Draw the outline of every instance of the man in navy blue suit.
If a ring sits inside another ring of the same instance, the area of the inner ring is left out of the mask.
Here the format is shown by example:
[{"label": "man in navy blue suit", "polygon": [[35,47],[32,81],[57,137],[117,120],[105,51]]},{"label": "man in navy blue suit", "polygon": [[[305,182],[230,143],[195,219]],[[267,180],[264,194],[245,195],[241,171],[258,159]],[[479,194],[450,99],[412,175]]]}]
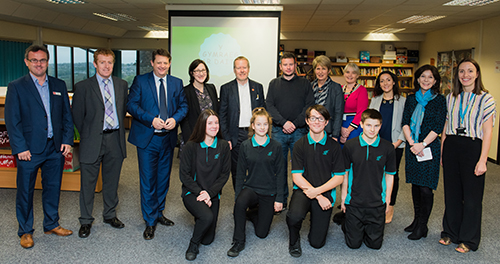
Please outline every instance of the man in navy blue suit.
[{"label": "man in navy blue suit", "polygon": [[168,191],[173,154],[177,141],[177,125],[187,115],[188,107],[183,88],[182,80],[167,74],[171,64],[171,57],[168,51],[161,49],[152,52],[152,62],[153,72],[136,76],[130,89],[128,99],[127,110],[133,117],[128,140],[137,147],[140,179],[141,207],[143,217],[146,223],[146,228],[143,234],[144,239],[148,240],[153,239],[157,222],[170,227],[175,223],[162,215],[165,208],[166,195]]},{"label": "man in navy blue suit", "polygon": [[58,224],[59,218],[58,210],[64,160],[64,156],[69,153],[73,144],[73,123],[66,86],[64,81],[51,77],[46,74],[49,56],[47,49],[43,46],[32,45],[25,51],[25,63],[29,70],[29,74],[9,83],[5,103],[5,120],[12,150],[12,154],[16,156],[17,164],[17,176],[16,213],[19,225],[18,234],[21,238],[21,246],[25,248],[31,248],[34,244],[32,236],[33,232],[33,199],[34,187],[38,171],[41,167],[42,185],[43,189],[42,198],[44,213],[43,227],[46,234],[55,234],[61,236],[71,235],[72,231],[63,228]]},{"label": "man in navy blue suit", "polygon": [[250,67],[248,59],[243,56],[238,56],[233,63],[233,67],[236,78],[233,80],[221,86],[220,95],[220,125],[222,136],[229,142],[231,149],[231,169],[233,188],[235,187],[235,183],[236,171],[239,153],[239,148],[242,142],[248,138],[248,128],[250,125],[250,119],[252,115],[252,111],[257,107],[265,107],[265,102],[262,84],[254,81],[248,78]]}]

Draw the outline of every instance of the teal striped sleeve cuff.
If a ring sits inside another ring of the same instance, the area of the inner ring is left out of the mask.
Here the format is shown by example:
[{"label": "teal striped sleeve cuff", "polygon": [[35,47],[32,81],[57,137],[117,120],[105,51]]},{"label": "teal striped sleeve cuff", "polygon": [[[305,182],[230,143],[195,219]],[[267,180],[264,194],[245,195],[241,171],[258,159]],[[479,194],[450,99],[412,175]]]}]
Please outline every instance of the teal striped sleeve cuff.
[{"label": "teal striped sleeve cuff", "polygon": [[291,173],[304,173],[304,170],[292,170]]},{"label": "teal striped sleeve cuff", "polygon": [[385,174],[394,175],[397,173],[395,172],[389,172],[385,171]]}]

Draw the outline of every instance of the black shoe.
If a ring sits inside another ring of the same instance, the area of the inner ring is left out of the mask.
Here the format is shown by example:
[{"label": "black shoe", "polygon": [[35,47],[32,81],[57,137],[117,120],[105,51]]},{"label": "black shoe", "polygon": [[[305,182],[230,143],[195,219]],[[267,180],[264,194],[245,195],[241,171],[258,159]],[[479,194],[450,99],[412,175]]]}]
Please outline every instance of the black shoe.
[{"label": "black shoe", "polygon": [[406,232],[413,232],[415,229],[417,225],[417,221],[415,218],[412,223],[403,230]]},{"label": "black shoe", "polygon": [[187,260],[191,261],[196,259],[197,255],[199,252],[199,245],[192,242],[191,241],[185,255],[186,260]]},{"label": "black shoe", "polygon": [[335,214],[334,213],[333,219],[332,221],[338,225],[343,225],[345,222],[345,213],[341,211],[339,212]]},{"label": "black shoe", "polygon": [[301,256],[302,252],[300,244],[300,237],[295,244],[289,246],[289,252],[292,257],[296,257],[297,258]]},{"label": "black shoe", "polygon": [[90,235],[91,231],[91,224],[82,224],[79,230],[79,232],[78,234],[80,238],[86,238]]},{"label": "black shoe", "polygon": [[110,224],[112,227],[121,229],[122,228],[125,226],[117,217],[114,217],[110,219],[104,219],[104,223]]},{"label": "black shoe", "polygon": [[231,257],[237,257],[242,250],[244,250],[245,246],[245,243],[237,242],[233,242],[232,246],[227,253],[228,256]]},{"label": "black shoe", "polygon": [[174,224],[174,222],[162,215],[162,216],[157,219],[158,223],[159,223],[166,226],[173,226]]},{"label": "black shoe", "polygon": [[157,226],[147,226],[143,234],[144,239],[146,240],[150,240],[154,238],[154,234],[156,227]]},{"label": "black shoe", "polygon": [[425,225],[418,225],[414,230],[408,237],[408,239],[413,240],[419,240],[419,239],[427,237],[428,229],[429,228]]}]

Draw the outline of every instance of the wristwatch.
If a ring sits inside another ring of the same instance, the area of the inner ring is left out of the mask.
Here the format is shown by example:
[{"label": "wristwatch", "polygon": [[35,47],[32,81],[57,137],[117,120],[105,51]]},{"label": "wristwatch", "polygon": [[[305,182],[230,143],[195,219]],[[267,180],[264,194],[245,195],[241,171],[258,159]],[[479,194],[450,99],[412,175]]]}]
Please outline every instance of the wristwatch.
[{"label": "wristwatch", "polygon": [[428,144],[424,141],[423,140],[422,144],[425,148]]}]

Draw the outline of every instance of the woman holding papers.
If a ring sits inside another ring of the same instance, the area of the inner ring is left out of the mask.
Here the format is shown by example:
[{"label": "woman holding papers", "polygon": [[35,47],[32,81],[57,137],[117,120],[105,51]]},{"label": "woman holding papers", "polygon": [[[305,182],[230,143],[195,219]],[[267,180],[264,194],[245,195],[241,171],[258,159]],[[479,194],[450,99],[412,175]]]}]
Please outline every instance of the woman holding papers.
[{"label": "woman holding papers", "polygon": [[415,71],[414,80],[415,94],[408,95],[403,114],[402,125],[407,144],[405,155],[405,162],[406,182],[412,184],[412,196],[414,208],[414,221],[404,230],[412,233],[407,237],[412,240],[417,240],[423,237],[426,237],[428,232],[427,223],[432,210],[433,202],[433,192],[437,187],[439,176],[440,156],[441,152],[440,141],[437,134],[441,133],[445,123],[446,115],[446,100],[444,96],[440,94],[440,83],[441,79],[438,71],[435,66],[425,65]]},{"label": "woman holding papers", "polygon": [[445,205],[445,211],[443,221],[443,229],[439,243],[446,245],[453,243],[458,244],[456,251],[463,253],[477,250],[480,241],[482,204],[484,189],[487,158],[492,138],[492,130],[496,115],[496,108],[494,99],[482,85],[480,67],[474,59],[464,59],[458,65],[458,69],[455,73],[452,92],[447,96],[447,105],[448,111],[447,118],[442,135],[442,144],[443,154],[442,159],[444,183]]}]

